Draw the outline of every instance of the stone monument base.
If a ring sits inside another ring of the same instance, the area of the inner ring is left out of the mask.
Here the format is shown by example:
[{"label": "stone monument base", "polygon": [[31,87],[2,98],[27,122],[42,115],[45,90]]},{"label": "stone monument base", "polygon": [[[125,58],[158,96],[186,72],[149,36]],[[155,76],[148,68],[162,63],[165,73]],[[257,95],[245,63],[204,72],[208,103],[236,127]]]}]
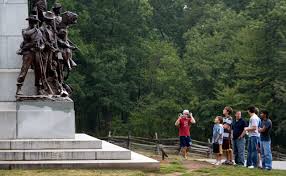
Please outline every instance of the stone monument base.
[{"label": "stone monument base", "polygon": [[[24,101],[10,102],[0,102],[0,169],[22,169],[63,168],[69,168],[114,169],[139,169],[158,170],[160,165],[159,162],[128,150],[84,134],[75,134],[75,121],[74,104],[72,100],[68,99],[57,100],[52,97],[41,97],[45,99],[40,100],[35,97],[20,97]],[[28,98],[36,99],[34,100],[25,100]]]},{"label": "stone monument base", "polygon": [[29,101],[29,100],[13,102],[4,102],[0,103],[0,139],[73,139],[75,132],[75,120],[74,103],[70,99],[65,101],[59,101],[45,100],[47,101],[37,100]]},{"label": "stone monument base", "polygon": [[17,139],[69,139],[67,138],[73,139],[75,132],[75,119],[74,104],[72,100],[69,99],[65,101],[53,101],[49,100],[45,101],[17,101]]},{"label": "stone monument base", "polygon": [[109,143],[84,134],[76,134],[73,139],[24,139],[4,140],[0,140],[0,169],[28,169],[35,168],[33,169],[46,168],[84,168],[101,169],[105,168],[120,169],[139,169],[158,170],[160,165],[158,161],[146,157]]}]

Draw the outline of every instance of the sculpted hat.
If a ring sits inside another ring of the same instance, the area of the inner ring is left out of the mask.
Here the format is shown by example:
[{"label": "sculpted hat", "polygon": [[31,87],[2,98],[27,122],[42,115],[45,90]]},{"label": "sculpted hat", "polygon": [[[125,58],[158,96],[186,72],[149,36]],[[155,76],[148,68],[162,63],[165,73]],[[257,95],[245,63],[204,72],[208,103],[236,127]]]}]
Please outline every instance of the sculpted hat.
[{"label": "sculpted hat", "polygon": [[51,20],[55,19],[55,16],[53,12],[49,11],[45,12],[43,12],[43,15],[45,19],[47,19]]},{"label": "sculpted hat", "polygon": [[39,20],[37,15],[31,15],[27,18],[26,19],[26,20],[31,21],[40,22],[40,20]]},{"label": "sculpted hat", "polygon": [[61,4],[59,3],[55,3],[53,7],[51,8],[54,9],[58,9],[62,8]]}]

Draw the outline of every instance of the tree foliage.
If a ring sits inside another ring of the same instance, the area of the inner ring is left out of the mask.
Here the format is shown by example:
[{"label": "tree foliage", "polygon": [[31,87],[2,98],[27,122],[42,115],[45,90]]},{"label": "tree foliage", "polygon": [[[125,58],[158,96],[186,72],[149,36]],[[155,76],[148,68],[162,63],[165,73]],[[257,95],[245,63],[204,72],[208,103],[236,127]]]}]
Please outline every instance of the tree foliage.
[{"label": "tree foliage", "polygon": [[214,117],[221,114],[224,106],[229,105],[235,109],[244,111],[244,115],[247,119],[246,107],[253,104],[261,109],[268,109],[271,113],[271,117],[274,123],[274,143],[286,145],[281,139],[286,136],[286,131],[284,127],[286,123],[286,74],[285,70],[286,62],[286,0],[226,0],[95,0],[60,0],[65,8],[77,12],[80,16],[80,22],[70,31],[70,38],[77,43],[81,50],[75,56],[79,66],[69,80],[75,92],[73,98],[76,104],[78,131],[104,135],[110,130],[118,134],[126,134],[130,130],[134,135],[145,136],[153,136],[156,131],[162,136],[176,136],[177,132],[174,123],[178,113],[185,109],[190,109],[194,114],[198,122],[193,128],[193,133],[194,138],[205,140],[209,136],[210,126]]}]

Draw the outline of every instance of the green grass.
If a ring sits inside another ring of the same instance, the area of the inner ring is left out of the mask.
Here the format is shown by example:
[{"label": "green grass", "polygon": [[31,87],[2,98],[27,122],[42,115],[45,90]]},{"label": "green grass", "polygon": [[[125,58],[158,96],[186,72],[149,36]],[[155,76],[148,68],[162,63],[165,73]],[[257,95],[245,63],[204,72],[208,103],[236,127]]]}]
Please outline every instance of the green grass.
[{"label": "green grass", "polygon": [[160,173],[165,174],[178,172],[179,173],[186,173],[187,171],[182,165],[179,161],[174,161],[169,164],[161,164],[160,171]]},{"label": "green grass", "polygon": [[286,176],[286,171],[273,170],[271,171],[265,171],[257,169],[253,169],[251,170],[246,168],[226,166],[218,167],[205,168],[193,171],[190,171],[185,168],[180,161],[174,160],[176,161],[171,162],[168,164],[161,164],[160,171],[154,172],[141,171],[125,170],[71,170],[73,169],[65,170],[55,170],[51,169],[39,170],[0,170],[0,176],[146,176],[150,175],[154,176],[167,175],[165,174],[171,175],[176,173],[176,175],[189,176]]},{"label": "green grass", "polygon": [[187,171],[182,165],[179,161],[174,161],[168,164],[162,164],[160,169],[161,170],[156,172],[146,171],[123,170],[55,170],[51,169],[37,170],[0,170],[0,176],[136,176],[161,175],[175,173],[187,173]]},{"label": "green grass", "polygon": [[58,170],[47,169],[43,170],[0,170],[0,176],[144,176],[147,174],[141,171],[121,170]]},{"label": "green grass", "polygon": [[251,170],[247,168],[237,167],[232,167],[222,166],[224,167],[212,168],[200,169],[192,172],[190,173],[184,174],[184,176],[194,176],[192,175],[201,176],[242,176],[242,175],[247,176],[286,176],[286,171],[276,170],[269,171],[265,171],[260,169],[253,169]]}]

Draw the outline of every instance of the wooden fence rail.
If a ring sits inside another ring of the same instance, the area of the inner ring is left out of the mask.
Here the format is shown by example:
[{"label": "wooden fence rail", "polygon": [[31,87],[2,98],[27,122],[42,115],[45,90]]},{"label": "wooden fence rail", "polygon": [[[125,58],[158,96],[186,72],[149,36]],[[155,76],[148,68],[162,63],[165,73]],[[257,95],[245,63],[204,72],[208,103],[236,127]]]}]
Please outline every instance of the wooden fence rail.
[{"label": "wooden fence rail", "polygon": [[[165,157],[168,157],[168,154],[180,154],[179,139],[177,138],[169,138],[159,139],[157,132],[155,135],[155,139],[149,138],[131,136],[131,133],[127,136],[112,136],[110,131],[107,137],[100,137],[100,139],[109,141],[110,142],[120,146],[123,147],[130,149],[138,149],[150,151],[155,152],[155,154],[162,154],[162,158],[164,161]],[[196,156],[211,158],[213,157],[212,150],[211,146],[210,141],[206,142],[196,140],[192,140],[191,155]],[[273,151],[273,158],[276,160],[282,161],[286,161],[286,154],[277,151]]]}]

